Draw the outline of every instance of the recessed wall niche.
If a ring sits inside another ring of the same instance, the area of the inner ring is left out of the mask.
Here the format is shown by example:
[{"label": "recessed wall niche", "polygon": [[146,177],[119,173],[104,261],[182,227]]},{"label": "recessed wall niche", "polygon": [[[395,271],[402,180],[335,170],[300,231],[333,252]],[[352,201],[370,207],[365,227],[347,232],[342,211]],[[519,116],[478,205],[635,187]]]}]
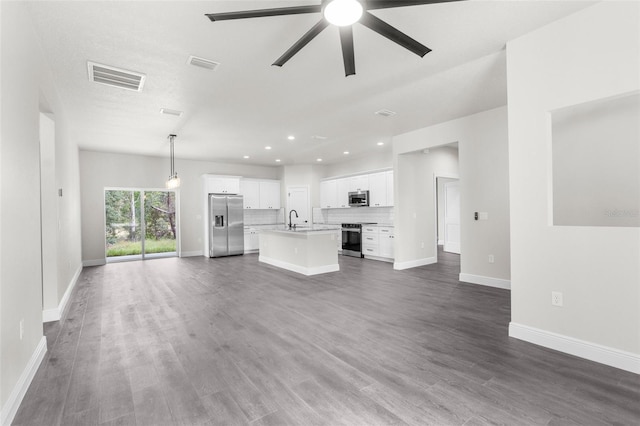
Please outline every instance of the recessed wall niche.
[{"label": "recessed wall niche", "polygon": [[587,226],[640,227],[640,93],[634,93],[588,102],[551,111],[552,141],[552,158],[553,226]]}]

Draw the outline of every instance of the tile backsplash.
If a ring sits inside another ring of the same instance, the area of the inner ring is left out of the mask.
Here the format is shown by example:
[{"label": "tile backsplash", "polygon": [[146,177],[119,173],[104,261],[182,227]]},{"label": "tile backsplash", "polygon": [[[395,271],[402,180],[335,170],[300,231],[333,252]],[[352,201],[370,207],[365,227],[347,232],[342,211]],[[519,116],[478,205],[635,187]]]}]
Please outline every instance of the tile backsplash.
[{"label": "tile backsplash", "polygon": [[358,207],[356,208],[324,209],[318,208],[313,208],[313,223],[324,224],[356,223],[361,222],[367,222],[393,225],[394,213],[393,207]]},{"label": "tile backsplash", "polygon": [[280,224],[284,223],[284,209],[257,209],[256,210],[246,209],[244,211],[244,225],[263,225]]}]

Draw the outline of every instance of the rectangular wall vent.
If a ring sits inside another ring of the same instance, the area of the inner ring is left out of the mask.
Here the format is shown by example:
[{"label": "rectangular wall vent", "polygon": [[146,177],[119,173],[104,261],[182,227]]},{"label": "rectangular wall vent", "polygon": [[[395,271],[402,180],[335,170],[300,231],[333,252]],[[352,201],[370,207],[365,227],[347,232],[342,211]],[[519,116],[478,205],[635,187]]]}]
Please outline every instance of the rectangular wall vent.
[{"label": "rectangular wall vent", "polygon": [[160,111],[161,114],[177,116],[177,117],[181,117],[183,115],[183,111],[174,110],[165,108],[161,108]]},{"label": "rectangular wall vent", "polygon": [[215,70],[220,64],[220,63],[207,59],[199,57],[193,56],[189,56],[187,63],[191,65],[203,68],[210,70]]},{"label": "rectangular wall vent", "polygon": [[396,115],[396,112],[386,109],[381,109],[383,110],[376,111],[375,114],[378,115],[386,117],[388,117]]},{"label": "rectangular wall vent", "polygon": [[140,92],[142,89],[146,78],[145,74],[130,71],[88,61],[88,69],[90,81],[111,86]]}]

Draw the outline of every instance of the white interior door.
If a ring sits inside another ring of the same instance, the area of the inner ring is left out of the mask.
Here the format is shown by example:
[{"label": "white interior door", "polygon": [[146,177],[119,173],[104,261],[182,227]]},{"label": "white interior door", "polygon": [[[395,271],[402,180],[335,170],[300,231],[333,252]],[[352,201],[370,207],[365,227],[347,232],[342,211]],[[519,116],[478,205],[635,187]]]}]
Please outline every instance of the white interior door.
[{"label": "white interior door", "polygon": [[455,181],[445,183],[444,188],[444,201],[445,205],[444,218],[444,251],[453,253],[460,254],[460,196],[459,181]]},{"label": "white interior door", "polygon": [[291,186],[287,188],[287,207],[285,213],[285,219],[288,225],[290,211],[295,210],[298,215],[297,219],[295,214],[291,215],[291,224],[306,225],[311,224],[310,209],[309,186]]}]

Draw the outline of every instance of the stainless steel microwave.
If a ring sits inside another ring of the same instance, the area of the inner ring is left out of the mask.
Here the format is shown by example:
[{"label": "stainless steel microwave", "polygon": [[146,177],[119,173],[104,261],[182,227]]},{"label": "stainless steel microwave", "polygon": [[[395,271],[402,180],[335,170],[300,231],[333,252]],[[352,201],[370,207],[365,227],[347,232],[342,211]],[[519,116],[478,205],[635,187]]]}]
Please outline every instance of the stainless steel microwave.
[{"label": "stainless steel microwave", "polygon": [[369,191],[360,191],[356,192],[348,192],[349,206],[352,207],[364,207],[369,206]]}]

